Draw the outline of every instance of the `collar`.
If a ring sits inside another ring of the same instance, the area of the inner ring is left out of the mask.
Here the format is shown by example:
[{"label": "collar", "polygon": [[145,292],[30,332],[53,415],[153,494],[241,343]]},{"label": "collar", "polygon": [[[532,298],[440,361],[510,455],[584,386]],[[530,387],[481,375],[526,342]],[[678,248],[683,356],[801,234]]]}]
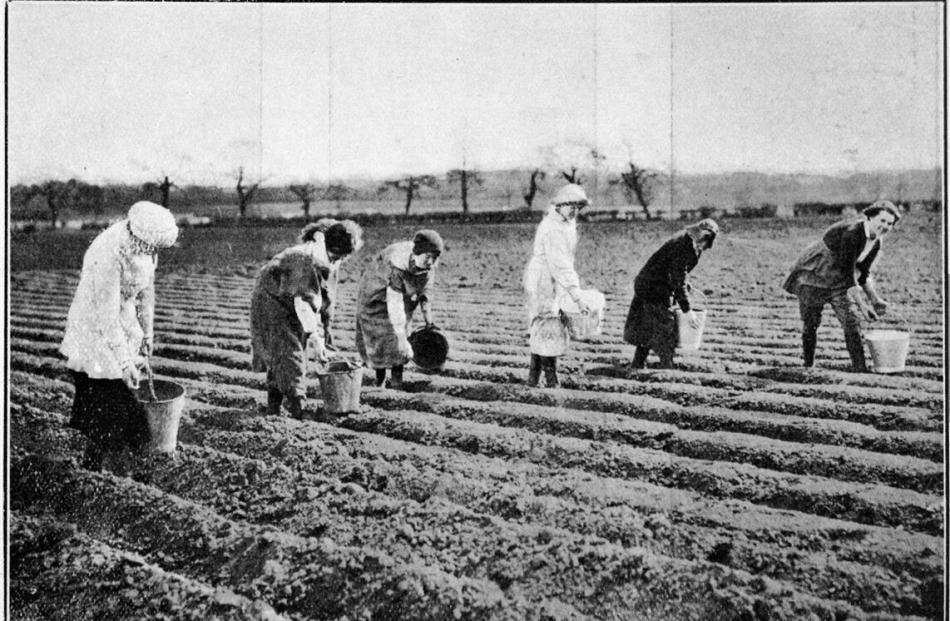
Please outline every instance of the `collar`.
[{"label": "collar", "polygon": [[876,241],[872,240],[870,232],[869,220],[865,217],[862,222],[863,226],[864,234],[865,232],[866,241]]}]

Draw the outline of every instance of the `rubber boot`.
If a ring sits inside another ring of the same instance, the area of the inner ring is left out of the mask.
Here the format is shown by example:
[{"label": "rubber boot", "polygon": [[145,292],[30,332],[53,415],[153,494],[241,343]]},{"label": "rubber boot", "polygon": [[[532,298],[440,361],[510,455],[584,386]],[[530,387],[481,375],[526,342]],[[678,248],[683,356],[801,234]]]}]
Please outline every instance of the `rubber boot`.
[{"label": "rubber boot", "polygon": [[381,369],[375,369],[375,386],[379,387],[383,386],[385,382],[386,371],[385,367]]},{"label": "rubber boot", "polygon": [[851,361],[852,371],[859,373],[868,373],[865,356],[864,346],[860,332],[845,332],[845,339],[846,345]]},{"label": "rubber boot", "polygon": [[809,368],[814,366],[815,356],[817,341],[817,333],[803,333],[802,338],[804,367],[808,367]]},{"label": "rubber boot", "polygon": [[535,354],[531,354],[530,361],[529,374],[527,384],[530,387],[538,387],[542,365],[541,356]]},{"label": "rubber boot", "polygon": [[556,388],[560,386],[556,371],[556,367],[557,357],[542,357],[542,366],[544,371],[546,388]]},{"label": "rubber boot", "polygon": [[637,346],[633,360],[632,365],[633,369],[644,369],[646,365],[646,361],[649,353],[649,348],[645,346]]},{"label": "rubber boot", "polygon": [[391,372],[390,388],[394,390],[403,390],[403,365],[392,367]]},{"label": "rubber boot", "polygon": [[296,395],[285,397],[285,404],[292,418],[302,420],[303,418],[303,408],[302,399]]},{"label": "rubber boot", "polygon": [[270,416],[279,416],[281,411],[281,406],[283,399],[283,395],[280,390],[274,387],[269,387],[267,393],[267,405],[266,414]]}]

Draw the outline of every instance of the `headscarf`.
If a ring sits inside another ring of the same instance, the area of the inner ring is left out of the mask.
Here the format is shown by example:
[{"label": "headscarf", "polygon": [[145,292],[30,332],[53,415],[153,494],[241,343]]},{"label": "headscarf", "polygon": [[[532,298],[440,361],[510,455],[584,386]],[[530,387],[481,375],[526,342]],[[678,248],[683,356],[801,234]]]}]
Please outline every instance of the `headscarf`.
[{"label": "headscarf", "polygon": [[685,230],[697,248],[699,243],[704,239],[709,239],[708,247],[712,247],[714,241],[719,232],[719,228],[716,222],[710,218],[706,218],[691,226],[687,226]]},{"label": "headscarf", "polygon": [[146,249],[151,250],[170,247],[175,243],[178,235],[178,228],[173,214],[166,208],[148,201],[139,201],[130,208],[128,215],[128,230],[134,241]]},{"label": "headscarf", "polygon": [[430,253],[438,257],[444,252],[444,244],[440,235],[434,230],[425,229],[416,232],[413,239],[413,244],[412,253],[416,255]]},{"label": "headscarf", "polygon": [[882,211],[885,211],[891,214],[895,217],[895,224],[902,218],[902,214],[899,208],[893,203],[891,201],[882,199],[876,201],[862,211],[863,214],[868,218],[872,218]]}]

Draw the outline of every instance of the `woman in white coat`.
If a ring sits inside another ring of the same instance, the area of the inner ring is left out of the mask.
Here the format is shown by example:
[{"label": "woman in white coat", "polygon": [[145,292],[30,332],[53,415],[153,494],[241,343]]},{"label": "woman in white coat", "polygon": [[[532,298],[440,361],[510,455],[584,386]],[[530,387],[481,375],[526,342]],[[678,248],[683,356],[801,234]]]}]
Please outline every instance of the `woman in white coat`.
[{"label": "woman in white coat", "polygon": [[[576,218],[580,211],[590,204],[583,187],[570,183],[558,190],[553,198],[547,214],[538,226],[535,236],[532,255],[525,270],[523,283],[527,298],[527,308],[530,332],[543,317],[560,317],[561,301],[571,298],[583,314],[590,311],[582,300],[579,277],[574,267],[574,260],[577,242]],[[529,372],[528,385],[538,386],[541,372],[544,369],[546,385],[553,388],[559,385],[556,370],[556,357],[541,355],[532,351]]]},{"label": "woman in white coat", "polygon": [[165,207],[142,200],[129,209],[128,217],[112,225],[94,239],[84,256],[80,278],[68,315],[64,338],[59,351],[67,357],[67,367],[72,371],[75,384],[75,394],[69,425],[83,432],[89,440],[82,466],[95,470],[101,470],[105,456],[128,450],[140,450],[149,440],[146,412],[132,391],[138,387],[142,354],[151,355],[153,344],[153,326],[155,295],[154,282],[158,250],[172,246],[179,235],[174,216]]}]

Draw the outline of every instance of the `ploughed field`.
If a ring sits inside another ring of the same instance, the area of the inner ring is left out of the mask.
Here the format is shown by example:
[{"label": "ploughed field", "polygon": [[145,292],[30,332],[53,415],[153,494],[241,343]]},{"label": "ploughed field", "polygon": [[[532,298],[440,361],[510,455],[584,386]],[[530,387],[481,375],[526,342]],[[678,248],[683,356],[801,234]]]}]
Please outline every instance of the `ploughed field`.
[{"label": "ploughed field", "polygon": [[[315,380],[308,421],[263,416],[263,376],[250,371],[248,312],[256,265],[292,240],[295,230],[185,230],[180,247],[160,257],[154,367],[158,375],[184,384],[189,394],[175,459],[159,461],[149,482],[79,469],[83,438],[65,427],[73,389],[57,349],[85,244],[63,243],[61,232],[14,239],[10,297],[10,575],[13,618],[126,619],[735,619],[934,619],[943,615],[944,353],[939,220],[914,213],[888,239],[877,269],[879,289],[898,312],[881,324],[913,331],[907,370],[899,375],[849,374],[840,329],[829,308],[821,331],[816,370],[801,369],[797,302],[778,289],[788,265],[830,221],[725,221],[722,236],[691,277],[708,298],[709,320],[701,350],[679,354],[677,370],[629,370],[633,349],[619,339],[637,269],[674,229],[671,223],[581,224],[577,266],[584,282],[608,293],[605,334],[573,348],[560,364],[562,389],[526,387],[528,353],[519,278],[530,249],[533,226],[440,226],[449,247],[437,274],[434,313],[451,340],[451,359],[438,375],[407,368],[405,392],[363,385],[362,414],[332,417],[323,413]],[[354,298],[359,270],[382,245],[412,232],[399,227],[369,229],[363,255],[344,267],[334,335],[344,350],[353,351]],[[63,248],[73,248],[72,270],[38,270],[35,256],[63,262]]]}]

